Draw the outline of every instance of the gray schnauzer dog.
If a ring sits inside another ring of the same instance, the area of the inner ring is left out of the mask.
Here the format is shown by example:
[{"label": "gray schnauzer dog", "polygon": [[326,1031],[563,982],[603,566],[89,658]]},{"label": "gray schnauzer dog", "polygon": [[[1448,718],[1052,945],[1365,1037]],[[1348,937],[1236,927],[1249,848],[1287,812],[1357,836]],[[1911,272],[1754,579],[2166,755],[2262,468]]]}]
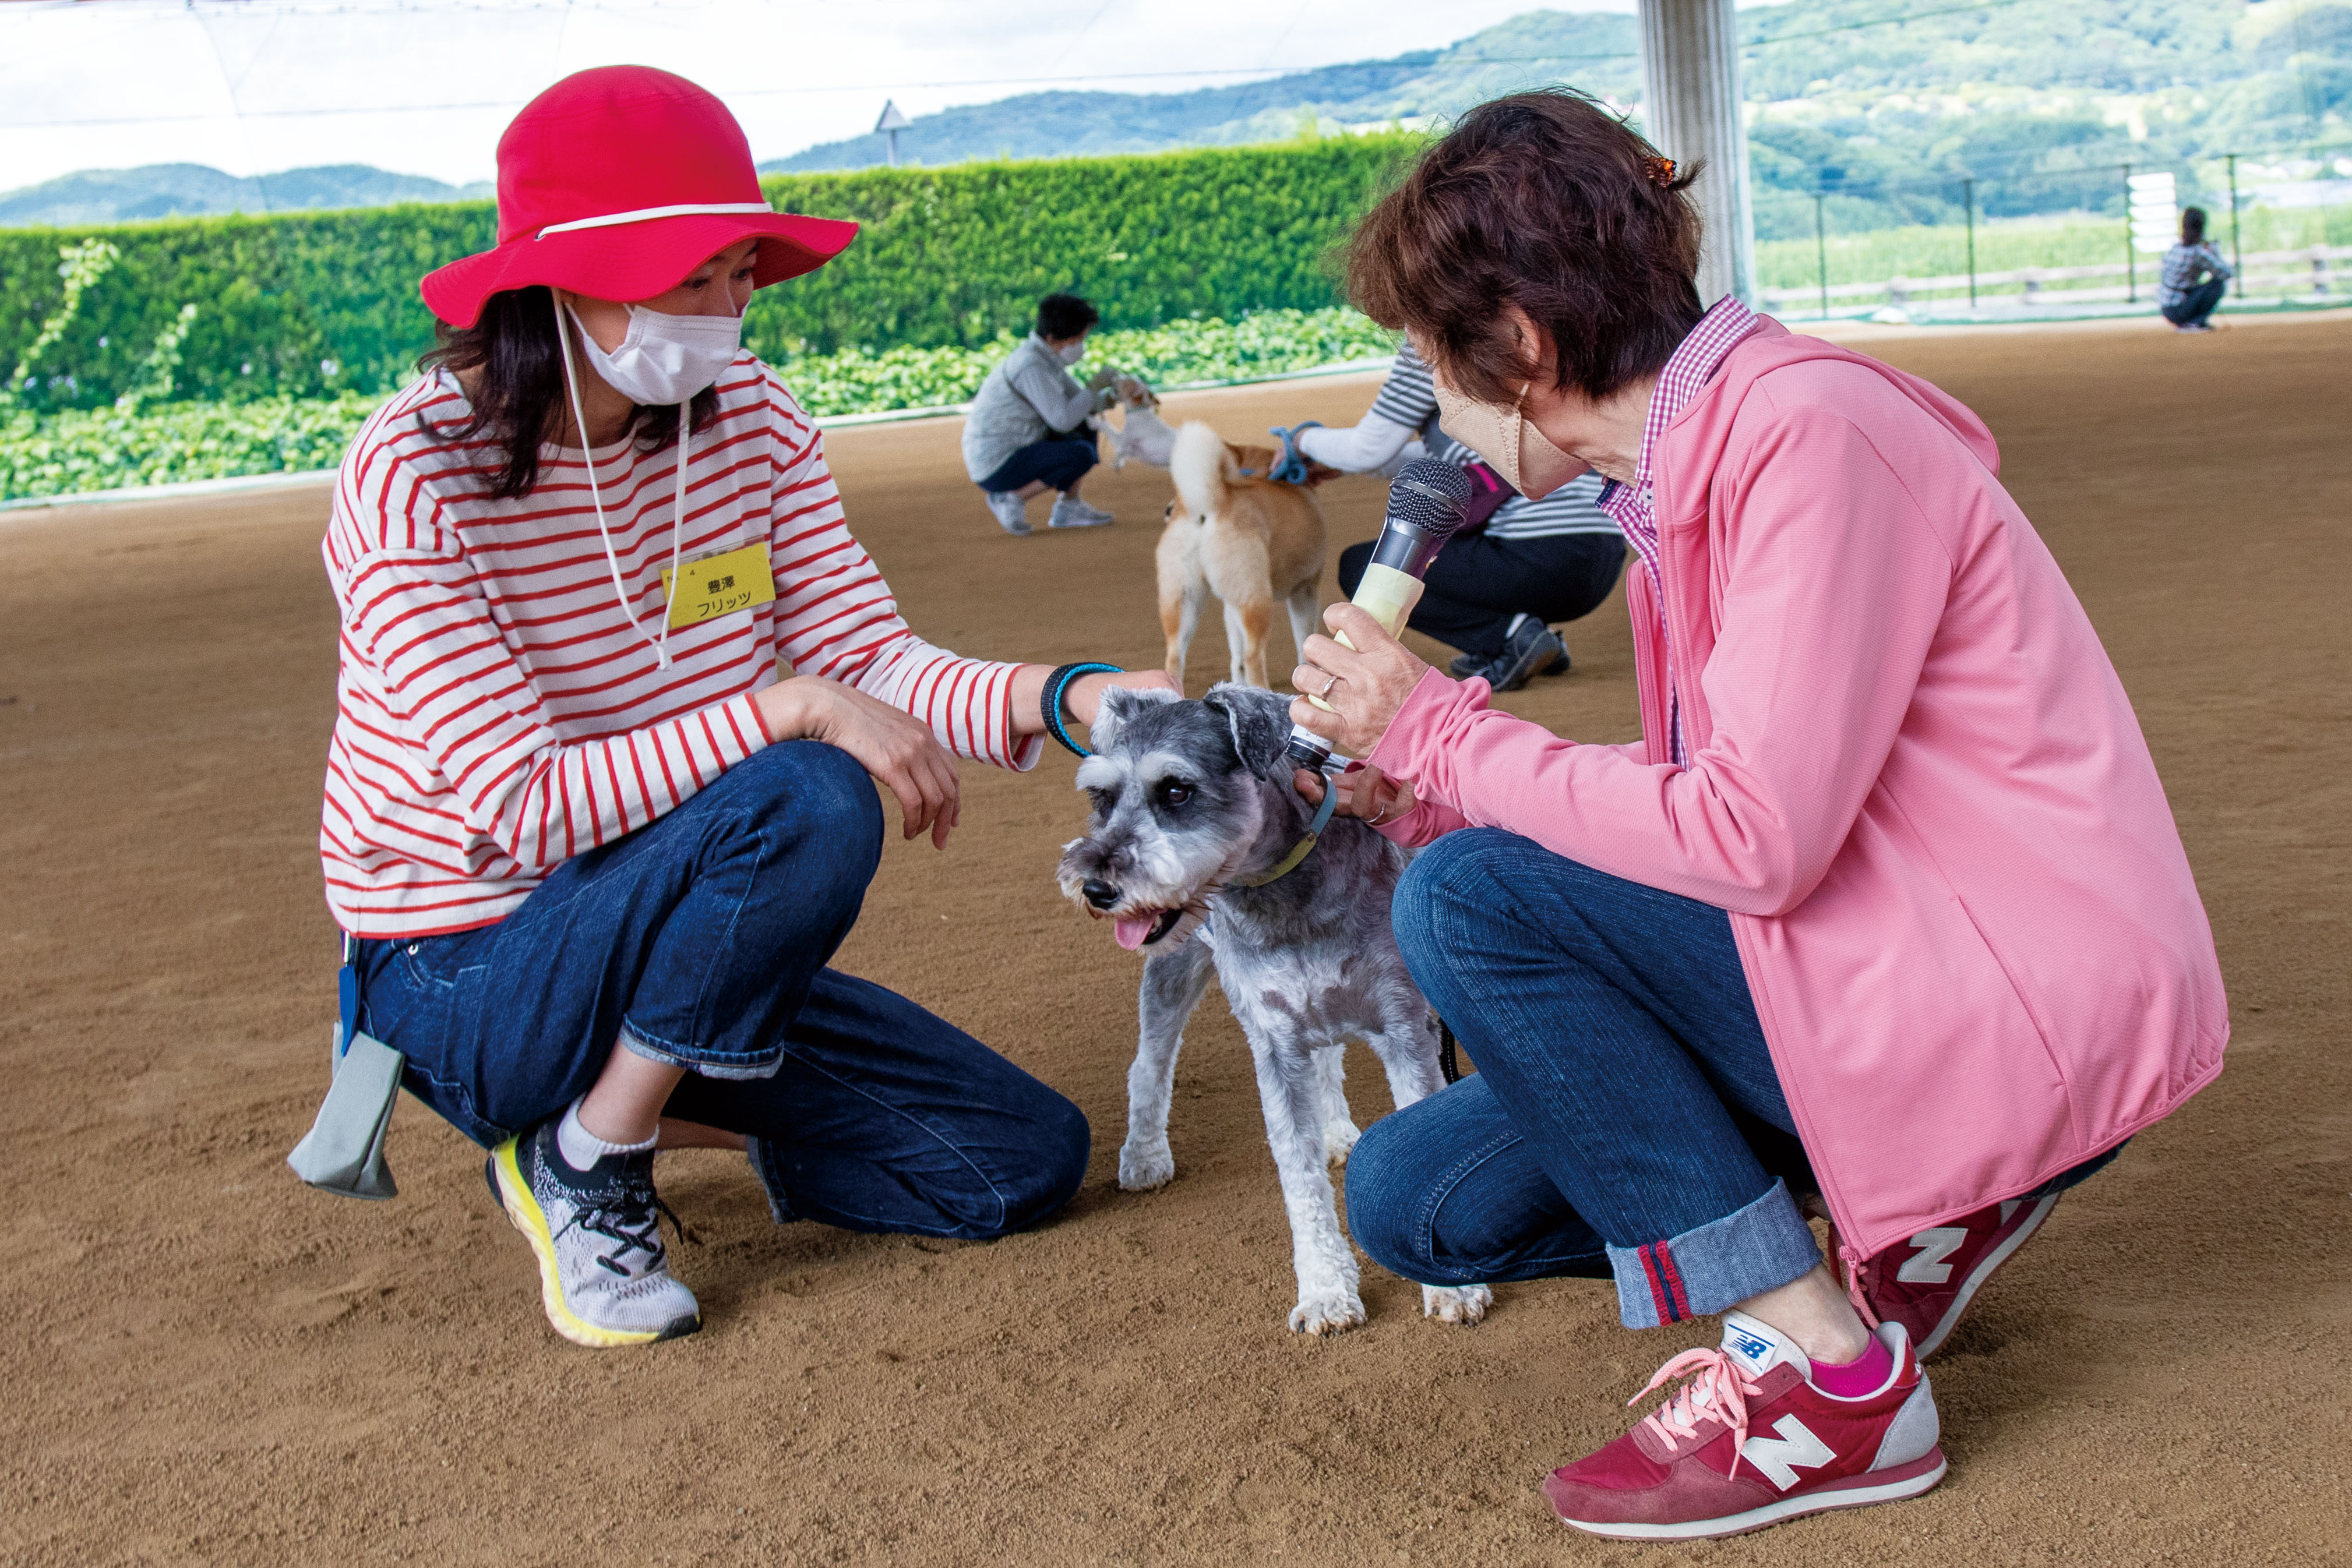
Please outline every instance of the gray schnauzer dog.
[{"label": "gray schnauzer dog", "polygon": [[[1357,1259],[1340,1227],[1327,1165],[1342,1163],[1359,1135],[1344,1099],[1341,1058],[1346,1040],[1361,1038],[1381,1060],[1400,1109],[1443,1086],[1436,1030],[1392,937],[1390,904],[1408,854],[1352,818],[1335,818],[1302,860],[1293,854],[1308,834],[1312,813],[1293,785],[1287,700],[1268,691],[1220,683],[1200,702],[1160,692],[1108,691],[1090,733],[1097,751],[1079,765],[1076,782],[1094,802],[1088,834],[1066,845],[1057,872],[1064,894],[1097,918],[1110,917],[1121,946],[1148,955],[1140,985],[1139,1051],[1129,1073],[1129,1124],[1119,1158],[1119,1186],[1129,1191],[1161,1186],[1175,1175],[1167,1133],[1172,1082],[1183,1030],[1214,971],[1252,1049],[1265,1122],[1291,1227],[1298,1299],[1287,1320],[1294,1330],[1320,1335],[1364,1322]],[[1423,1312],[1450,1322],[1477,1322],[1493,1299],[1486,1285],[1423,1288]]]}]

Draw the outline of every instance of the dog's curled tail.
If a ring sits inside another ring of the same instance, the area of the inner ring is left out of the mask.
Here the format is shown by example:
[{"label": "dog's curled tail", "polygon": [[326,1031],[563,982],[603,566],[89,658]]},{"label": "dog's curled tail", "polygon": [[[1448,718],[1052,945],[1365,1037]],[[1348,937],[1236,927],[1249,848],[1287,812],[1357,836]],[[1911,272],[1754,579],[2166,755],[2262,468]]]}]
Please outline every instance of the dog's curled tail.
[{"label": "dog's curled tail", "polygon": [[1185,423],[1176,434],[1169,465],[1177,493],[1186,509],[1196,517],[1220,510],[1232,479],[1238,476],[1225,443],[1209,424],[1195,421]]}]

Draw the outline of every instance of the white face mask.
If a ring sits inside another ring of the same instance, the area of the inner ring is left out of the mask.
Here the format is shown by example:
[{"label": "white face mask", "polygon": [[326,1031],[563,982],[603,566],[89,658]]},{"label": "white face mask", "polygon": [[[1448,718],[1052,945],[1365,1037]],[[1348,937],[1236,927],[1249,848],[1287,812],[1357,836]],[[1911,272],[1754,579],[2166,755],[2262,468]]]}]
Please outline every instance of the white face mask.
[{"label": "white face mask", "polygon": [[[692,398],[711,383],[732,359],[740,338],[740,318],[672,317],[631,307],[632,324],[619,351],[607,357],[582,325],[579,337],[585,350],[613,389],[640,403],[676,403],[678,419],[671,560],[658,639],[646,632],[632,609],[603,508],[593,449],[588,446],[584,417],[562,314],[556,318],[565,381],[575,431],[579,435],[601,540],[619,606],[631,625],[656,653],[659,669],[668,670],[669,611],[679,575],[690,453],[690,407]],[[725,329],[726,352],[718,353],[718,332],[707,331],[666,341],[659,334],[667,329],[639,329],[649,318],[656,323],[709,322]],[[709,367],[706,375],[695,368],[672,368],[664,382],[632,384],[623,377],[649,365],[660,375],[662,364],[687,365],[689,351]],[[679,347],[679,352],[658,359],[629,355],[633,345],[639,349]]]},{"label": "white face mask", "polygon": [[1083,340],[1067,344],[1055,350],[1055,356],[1064,366],[1075,366],[1084,356],[1085,347]]},{"label": "white face mask", "polygon": [[589,361],[614,389],[638,404],[667,405],[686,402],[714,383],[740,350],[741,316],[669,315],[629,304],[629,326],[621,344],[609,353],[601,348],[581,322],[579,336]]},{"label": "white face mask", "polygon": [[1472,400],[1433,380],[1433,386],[1440,409],[1440,429],[1477,455],[1519,493],[1530,499],[1542,498],[1588,470],[1589,465],[1559,449],[1526,421],[1519,401],[1506,406]]}]

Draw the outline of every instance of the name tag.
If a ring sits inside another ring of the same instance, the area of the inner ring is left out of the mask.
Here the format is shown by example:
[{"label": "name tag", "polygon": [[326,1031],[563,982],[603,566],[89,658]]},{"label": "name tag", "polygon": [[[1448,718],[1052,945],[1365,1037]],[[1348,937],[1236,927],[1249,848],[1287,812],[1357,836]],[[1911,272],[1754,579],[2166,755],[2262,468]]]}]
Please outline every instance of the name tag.
[{"label": "name tag", "polygon": [[668,626],[674,630],[687,628],[774,601],[775,595],[766,540],[731,550],[682,562],[675,588],[666,569],[660,576],[669,603]]}]

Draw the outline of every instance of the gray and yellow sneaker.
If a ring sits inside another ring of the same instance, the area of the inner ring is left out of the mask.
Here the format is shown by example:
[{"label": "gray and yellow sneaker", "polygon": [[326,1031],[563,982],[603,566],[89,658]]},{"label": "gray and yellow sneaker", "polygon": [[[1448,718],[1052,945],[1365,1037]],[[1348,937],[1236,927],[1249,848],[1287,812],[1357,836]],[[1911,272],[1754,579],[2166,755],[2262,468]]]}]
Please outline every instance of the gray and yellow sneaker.
[{"label": "gray and yellow sneaker", "polygon": [[539,1265],[545,1312],[557,1332],[578,1344],[600,1348],[652,1343],[694,1333],[701,1324],[694,1295],[669,1272],[659,1225],[663,1209],[652,1182],[652,1153],[606,1156],[583,1172],[566,1163],[558,1145],[555,1118],[499,1145],[487,1161],[486,1176],[509,1218],[529,1241]]}]

